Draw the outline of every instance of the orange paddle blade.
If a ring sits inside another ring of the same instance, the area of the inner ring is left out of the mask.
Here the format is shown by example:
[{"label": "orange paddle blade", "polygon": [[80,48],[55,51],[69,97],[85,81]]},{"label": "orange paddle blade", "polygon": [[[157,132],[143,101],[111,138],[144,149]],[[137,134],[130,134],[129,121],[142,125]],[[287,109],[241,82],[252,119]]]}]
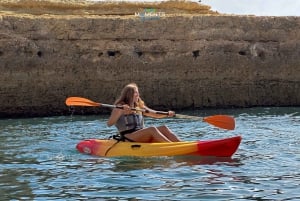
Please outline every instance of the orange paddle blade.
[{"label": "orange paddle blade", "polygon": [[101,106],[101,104],[99,103],[94,102],[88,99],[80,97],[70,97],[66,99],[66,105],[69,106]]},{"label": "orange paddle blade", "polygon": [[225,115],[213,115],[215,116],[211,116],[203,118],[203,121],[213,125],[217,127],[230,130],[234,130],[235,128],[235,121],[233,117]]}]

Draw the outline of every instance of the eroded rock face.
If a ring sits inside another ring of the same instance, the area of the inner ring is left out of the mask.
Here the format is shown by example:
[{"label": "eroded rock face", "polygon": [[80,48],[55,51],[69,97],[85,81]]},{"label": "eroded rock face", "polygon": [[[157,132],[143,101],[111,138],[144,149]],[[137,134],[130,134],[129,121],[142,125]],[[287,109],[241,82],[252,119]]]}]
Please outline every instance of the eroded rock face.
[{"label": "eroded rock face", "polygon": [[[149,106],[161,109],[173,109],[203,107],[237,107],[260,106],[300,106],[300,17],[265,17],[243,16],[205,15],[176,15],[160,17],[155,19],[142,19],[138,16],[54,15],[33,15],[27,14],[19,15],[6,13],[0,15],[0,116],[33,116],[65,114],[69,112],[63,101],[69,96],[83,96],[102,103],[113,103],[124,85],[130,82],[136,82],[140,87],[141,94]],[[100,112],[95,108],[90,112]]]}]

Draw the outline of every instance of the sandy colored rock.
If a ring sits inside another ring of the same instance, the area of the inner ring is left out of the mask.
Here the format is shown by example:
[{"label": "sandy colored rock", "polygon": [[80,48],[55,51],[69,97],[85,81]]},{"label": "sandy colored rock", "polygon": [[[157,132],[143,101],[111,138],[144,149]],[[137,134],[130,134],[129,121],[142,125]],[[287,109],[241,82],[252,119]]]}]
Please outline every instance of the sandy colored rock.
[{"label": "sandy colored rock", "polygon": [[[97,6],[94,11],[89,5],[70,10],[65,4],[50,4],[44,5],[42,0],[39,5],[26,0],[22,7],[14,1],[0,2],[0,84],[0,116],[38,116],[66,114],[70,109],[63,103],[68,96],[82,96],[100,102],[112,104],[122,87],[129,82],[135,82],[140,86],[141,94],[149,106],[159,109],[173,109],[210,107],[215,108],[262,106],[300,106],[300,17],[267,17],[223,15],[210,11],[208,6],[201,7],[203,12],[184,9],[169,7],[164,8],[156,7],[154,13],[165,11],[165,15],[152,17],[136,16],[134,12],[146,12],[150,5],[143,7],[127,6],[130,8],[111,11]],[[89,112],[99,112],[98,108],[90,108]],[[87,111],[84,107],[76,111]]]}]

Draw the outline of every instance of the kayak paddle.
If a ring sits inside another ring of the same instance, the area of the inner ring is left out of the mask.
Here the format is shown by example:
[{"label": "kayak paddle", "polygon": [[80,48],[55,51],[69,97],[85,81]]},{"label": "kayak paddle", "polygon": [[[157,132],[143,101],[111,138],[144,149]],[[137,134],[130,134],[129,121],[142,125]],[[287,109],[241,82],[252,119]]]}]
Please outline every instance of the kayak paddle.
[{"label": "kayak paddle", "polygon": [[[199,120],[205,122],[206,122],[217,127],[229,130],[234,130],[235,126],[235,121],[233,117],[226,115],[215,115],[206,117],[188,116],[190,115],[175,114],[175,117],[178,118],[188,119]],[[121,106],[107,104],[99,103],[90,100],[85,98],[79,97],[68,97],[66,100],[66,105],[69,106],[82,106],[103,107],[114,108],[123,109],[123,107]],[[157,111],[156,114],[161,114],[168,115],[168,112],[165,112]],[[146,112],[148,111],[146,110],[140,110],[135,108],[131,108],[131,110]]]}]

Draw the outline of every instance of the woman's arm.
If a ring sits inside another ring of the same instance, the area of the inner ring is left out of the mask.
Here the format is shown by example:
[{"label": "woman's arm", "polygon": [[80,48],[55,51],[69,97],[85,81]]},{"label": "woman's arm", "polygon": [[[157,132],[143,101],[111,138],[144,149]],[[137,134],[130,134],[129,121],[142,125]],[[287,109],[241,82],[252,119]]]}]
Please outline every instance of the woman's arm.
[{"label": "woman's arm", "polygon": [[107,122],[107,125],[110,126],[114,125],[117,122],[121,115],[126,114],[124,115],[132,113],[131,109],[128,105],[124,104],[126,105],[122,105],[123,109],[114,108],[112,111],[110,116]]},{"label": "woman's arm", "polygon": [[122,114],[123,113],[122,109],[120,109],[114,108],[112,111],[110,116],[107,122],[107,125],[110,126],[114,125],[118,120]]},{"label": "woman's arm", "polygon": [[156,118],[160,118],[171,117],[175,116],[175,112],[174,111],[162,112],[164,113],[168,113],[166,114],[160,114],[158,113],[162,111],[157,111],[152,109],[145,106],[144,109],[147,111],[143,113],[145,116]]}]

